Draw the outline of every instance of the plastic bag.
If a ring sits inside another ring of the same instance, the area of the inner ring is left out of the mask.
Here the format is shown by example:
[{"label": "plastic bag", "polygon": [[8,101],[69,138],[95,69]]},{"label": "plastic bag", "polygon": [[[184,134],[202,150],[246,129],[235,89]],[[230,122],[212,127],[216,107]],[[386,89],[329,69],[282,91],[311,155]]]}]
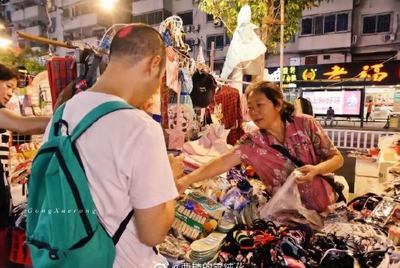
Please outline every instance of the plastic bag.
[{"label": "plastic bag", "polygon": [[301,201],[300,195],[295,179],[302,174],[299,171],[295,170],[290,175],[287,180],[282,186],[264,206],[260,210],[260,215],[262,219],[271,219],[281,218],[289,212],[288,220],[296,220],[296,212],[302,216],[310,223],[316,226],[322,227],[323,223],[322,219],[319,214],[315,211],[306,209],[303,205]]}]

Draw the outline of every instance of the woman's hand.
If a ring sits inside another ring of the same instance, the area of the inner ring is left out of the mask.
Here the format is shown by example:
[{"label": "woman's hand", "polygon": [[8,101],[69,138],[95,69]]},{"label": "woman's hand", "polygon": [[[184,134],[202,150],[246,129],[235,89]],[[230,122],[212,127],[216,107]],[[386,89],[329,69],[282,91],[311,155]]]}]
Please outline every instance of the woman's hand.
[{"label": "woman's hand", "polygon": [[304,176],[298,177],[296,178],[296,182],[299,184],[310,182],[312,181],[315,176],[320,174],[319,168],[317,166],[313,165],[305,165],[297,169],[304,174],[302,175]]}]

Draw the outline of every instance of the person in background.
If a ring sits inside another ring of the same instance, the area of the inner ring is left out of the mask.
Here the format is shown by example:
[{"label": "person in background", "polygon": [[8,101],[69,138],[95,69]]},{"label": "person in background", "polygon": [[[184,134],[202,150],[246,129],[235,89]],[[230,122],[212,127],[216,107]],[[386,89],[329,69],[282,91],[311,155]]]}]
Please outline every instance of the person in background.
[{"label": "person in background", "polygon": [[304,97],[299,97],[298,100],[300,101],[301,109],[301,113],[311,115],[309,116],[314,116],[312,104],[309,99],[303,98]]},{"label": "person in background", "polygon": [[367,105],[366,121],[367,123],[368,121],[368,120],[370,117],[371,113],[373,109],[373,103],[372,99],[370,99]]},{"label": "person in background", "polygon": [[9,110],[6,106],[17,86],[17,82],[18,74],[13,70],[0,63],[0,267],[8,267],[7,260],[8,255],[2,253],[7,252],[7,238],[5,237],[6,231],[5,231],[11,224],[11,216],[10,216],[12,204],[10,188],[7,177],[8,150],[9,136],[7,130],[23,134],[43,134],[50,119],[49,117],[26,117]]},{"label": "person in background", "polygon": [[[343,158],[322,128],[312,116],[294,113],[294,106],[286,101],[281,90],[278,85],[269,82],[261,81],[249,86],[246,91],[249,114],[253,122],[260,128],[244,135],[238,143],[232,150],[208,163],[191,173],[177,180],[178,191],[182,192],[192,184],[218,175],[241,163],[251,165],[264,183],[269,193],[274,194],[283,185],[290,174],[296,167],[282,154],[273,148],[272,145],[280,145],[286,147],[291,154],[306,164],[299,169],[304,175],[296,178],[302,198],[306,199],[311,197],[311,182],[315,176],[332,172],[343,166]],[[327,191],[333,192],[329,185],[324,183]]]},{"label": "person in background", "polygon": [[327,125],[327,121],[330,121],[330,126],[332,127],[334,120],[335,112],[333,108],[331,107],[329,107],[327,111],[327,112],[324,122],[326,127]]},{"label": "person in background", "polygon": [[50,119],[50,117],[41,116],[37,117],[35,116],[31,116],[25,117],[13,112],[6,108],[6,105],[12,96],[13,92],[17,86],[17,82],[18,74],[4,65],[0,64],[0,129],[6,129],[15,132],[23,134],[43,134]]},{"label": "person in background", "polygon": [[142,24],[129,24],[117,31],[110,44],[110,59],[107,67],[92,87],[74,96],[66,102],[63,117],[72,132],[76,125],[94,108],[109,101],[121,101],[138,108],[116,111],[105,116],[95,123],[77,139],[76,144],[87,176],[89,187],[100,221],[109,235],[114,234],[125,217],[134,209],[134,213],[116,246],[116,256],[112,267],[117,268],[166,267],[165,259],[154,251],[152,247],[163,242],[175,217],[175,199],[178,195],[174,179],[184,173],[182,159],[167,155],[167,151],[161,126],[146,113],[140,109],[159,87],[165,71],[166,53],[161,35],[152,27]]}]

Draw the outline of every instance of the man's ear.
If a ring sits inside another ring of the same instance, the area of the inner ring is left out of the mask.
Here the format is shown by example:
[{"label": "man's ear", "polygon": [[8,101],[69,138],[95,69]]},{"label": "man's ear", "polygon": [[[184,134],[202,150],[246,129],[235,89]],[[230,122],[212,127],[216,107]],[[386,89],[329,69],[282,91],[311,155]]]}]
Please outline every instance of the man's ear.
[{"label": "man's ear", "polygon": [[151,57],[150,62],[150,72],[151,76],[156,75],[158,76],[160,72],[161,64],[161,56],[157,55],[158,56]]}]

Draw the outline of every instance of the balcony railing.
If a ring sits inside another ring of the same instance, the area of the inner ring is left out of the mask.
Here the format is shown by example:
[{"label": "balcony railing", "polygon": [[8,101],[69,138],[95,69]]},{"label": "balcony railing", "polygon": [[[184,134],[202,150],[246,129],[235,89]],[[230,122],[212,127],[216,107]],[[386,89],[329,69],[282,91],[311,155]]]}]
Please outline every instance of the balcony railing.
[{"label": "balcony railing", "polygon": [[11,18],[12,22],[17,22],[29,20],[37,21],[38,20],[47,20],[47,18],[45,12],[45,8],[46,7],[37,5],[38,6],[33,6],[15,11],[11,14]]}]

